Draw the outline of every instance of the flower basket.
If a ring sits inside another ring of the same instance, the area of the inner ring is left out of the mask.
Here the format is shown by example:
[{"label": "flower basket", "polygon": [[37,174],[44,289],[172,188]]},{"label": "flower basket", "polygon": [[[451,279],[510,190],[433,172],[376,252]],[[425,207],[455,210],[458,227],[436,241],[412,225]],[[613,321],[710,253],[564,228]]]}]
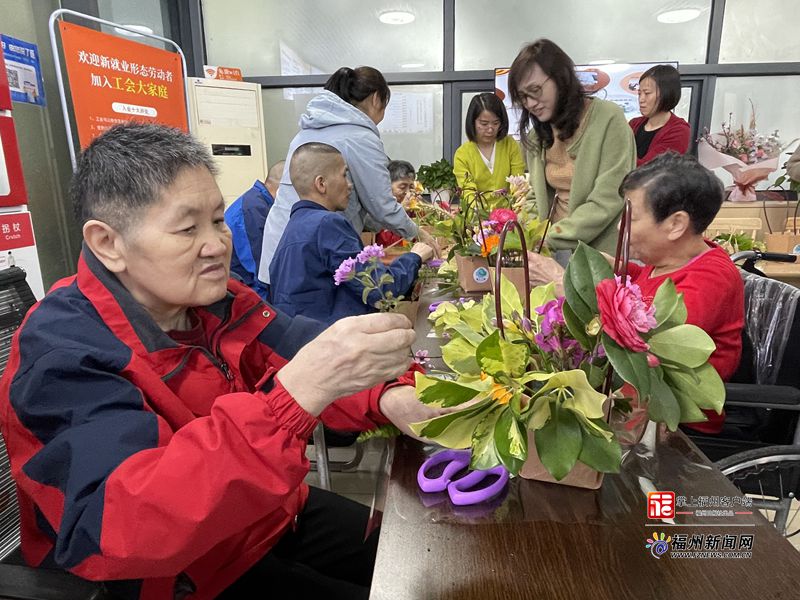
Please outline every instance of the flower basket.
[{"label": "flower basket", "polygon": [[800,202],[796,202],[793,218],[786,220],[786,226],[783,232],[771,232],[765,234],[765,241],[768,251],[777,253],[800,254],[800,235],[797,228],[798,208],[800,208]]},{"label": "flower basket", "polygon": [[471,293],[491,291],[492,286],[488,261],[485,257],[479,256],[464,256],[459,254],[455,254],[455,259],[458,272],[458,282],[460,287],[466,292]]},{"label": "flower basket", "polygon": [[[441,408],[461,407],[453,412],[411,425],[415,433],[450,448],[472,448],[472,469],[487,469],[501,464],[511,473],[589,488],[598,487],[602,473],[619,471],[622,454],[620,442],[609,423],[609,411],[618,411],[609,400],[615,382],[630,383],[650,419],[675,430],[681,422],[705,421],[701,408],[721,412],[725,386],[708,360],[715,347],[710,337],[698,327],[686,324],[686,307],[671,280],[662,283],[651,304],[642,298],[640,289],[625,276],[630,206],[627,202],[614,269],[599,252],[579,243],[564,275],[565,296],[557,297],[552,284],[535,288],[522,297],[503,274],[502,256],[498,261],[494,294],[486,294],[481,302],[441,303],[430,316],[438,331],[445,331],[451,339],[442,349],[442,358],[454,375],[416,375],[416,392],[422,403]],[[503,226],[500,245],[507,231],[520,225],[512,221]]]}]

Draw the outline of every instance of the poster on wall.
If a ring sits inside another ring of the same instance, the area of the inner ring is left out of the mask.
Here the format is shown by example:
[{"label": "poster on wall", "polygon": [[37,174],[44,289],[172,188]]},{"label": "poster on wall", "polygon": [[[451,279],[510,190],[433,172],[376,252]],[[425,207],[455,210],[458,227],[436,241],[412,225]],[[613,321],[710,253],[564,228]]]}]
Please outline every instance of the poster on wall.
[{"label": "poster on wall", "polygon": [[80,144],[82,148],[103,132],[116,124],[132,120],[151,121],[173,126],[188,132],[182,64],[178,54],[121,38],[69,23],[60,20],[59,25]]},{"label": "poster on wall", "polygon": [[39,55],[37,45],[2,34],[0,38],[0,45],[5,56],[5,67],[12,99],[16,102],[25,102],[45,106],[44,89]]},{"label": "poster on wall", "polygon": [[[658,62],[654,63],[614,63],[606,65],[575,65],[576,74],[585,92],[591,96],[612,101],[621,107],[628,121],[640,115],[638,101],[639,77],[646,71],[657,64],[667,64],[678,68],[678,62]],[[495,73],[495,92],[503,101],[507,109],[509,118],[509,131],[516,139],[521,111],[513,106],[508,91],[508,68],[496,68]]]},{"label": "poster on wall", "polygon": [[13,266],[23,269],[26,273],[26,281],[37,300],[41,299],[44,295],[43,285],[32,225],[30,212],[24,211],[5,214],[0,214],[0,270]]}]

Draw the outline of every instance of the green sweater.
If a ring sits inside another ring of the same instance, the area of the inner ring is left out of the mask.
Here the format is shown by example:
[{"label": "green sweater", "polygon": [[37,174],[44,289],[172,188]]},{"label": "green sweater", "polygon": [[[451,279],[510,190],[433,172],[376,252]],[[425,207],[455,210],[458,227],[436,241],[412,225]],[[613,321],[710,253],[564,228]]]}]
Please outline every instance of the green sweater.
[{"label": "green sweater", "polygon": [[[511,175],[523,175],[525,167],[519,145],[511,136],[507,136],[496,143],[495,150],[494,171],[490,172],[480,154],[477,144],[471,141],[463,144],[456,150],[454,157],[454,173],[459,187],[468,192],[472,191],[491,192],[509,187],[505,179]],[[473,182],[466,184],[465,180],[467,172],[471,174]]]},{"label": "green sweater", "polygon": [[[621,109],[611,102],[590,97],[588,120],[582,134],[574,139],[567,150],[574,161],[574,173],[568,203],[569,214],[549,228],[547,244],[553,249],[574,249],[581,240],[596,249],[614,255],[618,235],[617,226],[624,203],[617,191],[625,175],[636,167],[636,150],[634,137]],[[530,173],[531,190],[529,198],[536,201],[540,218],[547,218],[555,192],[546,182],[544,157],[536,134],[531,130],[529,138],[533,148],[527,152],[527,162]]]}]

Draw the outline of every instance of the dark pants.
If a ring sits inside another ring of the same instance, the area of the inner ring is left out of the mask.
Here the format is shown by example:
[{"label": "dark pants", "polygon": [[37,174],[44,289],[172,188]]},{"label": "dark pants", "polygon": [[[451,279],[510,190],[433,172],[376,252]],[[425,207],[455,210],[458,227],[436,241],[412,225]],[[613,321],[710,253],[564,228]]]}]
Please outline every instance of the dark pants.
[{"label": "dark pants", "polygon": [[311,487],[307,504],[300,514],[296,530],[287,532],[268,554],[217,598],[227,600],[239,600],[250,597],[253,590],[258,590],[258,597],[266,600],[289,598],[316,600],[320,599],[367,600],[377,549],[378,531],[373,531],[365,542],[364,538],[369,512],[367,507],[327,491]]}]

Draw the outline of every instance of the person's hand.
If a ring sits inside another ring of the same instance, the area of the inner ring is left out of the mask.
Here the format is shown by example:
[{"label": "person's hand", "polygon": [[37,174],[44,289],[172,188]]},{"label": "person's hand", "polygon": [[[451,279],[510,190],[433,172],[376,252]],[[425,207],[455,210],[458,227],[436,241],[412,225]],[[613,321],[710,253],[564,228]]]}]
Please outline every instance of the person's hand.
[{"label": "person's hand", "polygon": [[529,251],[528,254],[528,271],[531,285],[543,285],[551,282],[555,283],[557,293],[563,293],[563,281],[564,269],[554,259]]},{"label": "person's hand", "polygon": [[440,253],[441,251],[438,244],[435,239],[431,234],[426,231],[419,229],[418,236],[420,242],[426,244],[432,248],[434,256],[439,259]]},{"label": "person's hand", "polygon": [[338,321],[298,351],[294,358],[281,369],[277,376],[283,386],[303,409],[315,416],[336,399],[393,379],[406,372],[411,361],[410,347],[416,336],[410,321],[402,314],[378,313],[342,319]]},{"label": "person's hand", "polygon": [[424,404],[417,399],[415,388],[411,386],[397,386],[386,391],[381,397],[379,401],[380,410],[387,418],[405,434],[426,442],[431,441],[418,436],[410,429],[409,424],[419,422],[452,412],[454,408],[435,408]]},{"label": "person's hand", "polygon": [[417,242],[411,248],[410,252],[414,253],[420,256],[423,264],[427,262],[432,259],[434,255],[434,251],[432,247],[425,243]]}]

